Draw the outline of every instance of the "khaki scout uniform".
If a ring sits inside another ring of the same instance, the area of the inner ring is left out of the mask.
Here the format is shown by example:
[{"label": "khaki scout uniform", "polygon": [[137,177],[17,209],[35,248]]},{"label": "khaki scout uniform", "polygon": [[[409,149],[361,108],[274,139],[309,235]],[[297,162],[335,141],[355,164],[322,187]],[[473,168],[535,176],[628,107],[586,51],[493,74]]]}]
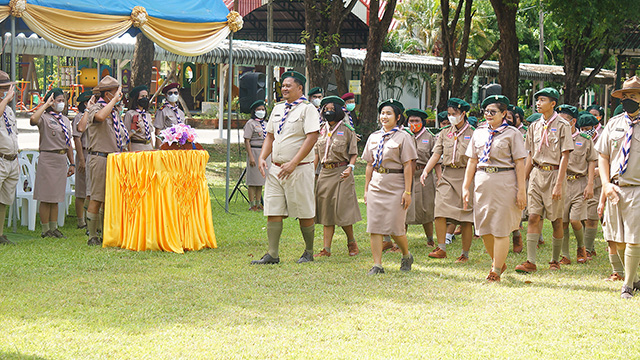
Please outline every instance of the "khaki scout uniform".
[{"label": "khaki scout uniform", "polygon": [[629,127],[624,113],[610,119],[595,146],[597,152],[609,158],[612,181],[620,187],[619,202],[615,205],[607,198],[604,216],[604,238],[623,243],[640,244],[640,218],[636,215],[640,213],[640,165],[640,126],[636,123],[632,137],[627,168],[623,175],[617,175],[619,166],[618,158],[622,156],[622,149],[626,134]]},{"label": "khaki scout uniform", "polygon": [[[596,163],[595,177],[594,180],[594,194],[593,198],[587,200],[587,220],[599,220],[600,217],[597,211],[597,207],[598,207],[602,189],[602,184],[598,168]],[[595,150],[595,145],[604,129],[602,126],[596,133],[592,139],[591,139],[594,145]],[[596,152],[596,158],[597,156],[597,150]]]},{"label": "khaki scout uniform", "polygon": [[[78,129],[78,124],[85,113],[78,113],[74,118],[72,126],[73,130],[72,132],[74,138],[79,138],[82,145],[82,149],[76,149],[76,153],[75,162],[76,166],[75,181],[75,197],[82,199],[90,195],[90,176],[88,170],[89,157],[88,150],[88,138],[87,131],[81,132]],[[82,171],[77,165],[79,162],[80,153],[82,153],[85,161],[85,167]]]},{"label": "khaki scout uniform", "polygon": [[[58,203],[64,201],[66,187],[68,166],[67,155],[68,150],[71,145],[67,145],[66,141],[65,132],[63,128],[55,117],[48,113],[43,113],[38,122],[39,136],[39,147],[40,153],[36,170],[36,175],[34,191],[34,199],[48,203]],[[70,144],[72,140],[72,130],[71,123],[66,116],[61,115],[62,120],[68,133]]]},{"label": "khaki scout uniform", "polygon": [[[14,202],[17,184],[19,179],[19,164],[17,159],[17,155],[19,150],[17,137],[18,133],[16,118],[14,112],[8,104],[2,117],[6,116],[8,121],[8,127],[5,123],[4,118],[0,120],[0,203],[6,205],[10,205]],[[11,134],[8,133],[10,127]]]},{"label": "khaki scout uniform", "polygon": [[[249,140],[250,142],[251,151],[256,162],[256,166],[250,166],[249,164],[250,158],[247,156],[246,186],[264,186],[266,175],[264,178],[258,169],[258,162],[264,141],[264,137],[266,134],[266,130],[267,120],[264,120],[265,129],[264,131],[259,120],[255,119],[249,119],[245,125],[243,131],[244,131],[243,138]],[[268,168],[267,171],[271,166],[271,154],[266,160]]]},{"label": "khaki scout uniform", "polygon": [[412,200],[407,212],[407,224],[411,224],[416,225],[429,223],[434,221],[435,191],[435,178],[433,169],[425,180],[425,185],[423,186],[420,181],[421,174],[432,155],[432,152],[436,142],[436,136],[425,127],[421,131],[415,135],[418,158],[416,162],[417,163],[413,181]]},{"label": "khaki scout uniform", "polygon": [[155,130],[152,123],[151,116],[147,111],[143,117],[137,110],[133,109],[126,112],[124,116],[124,124],[129,133],[131,151],[148,151],[153,150],[153,144],[152,140],[155,136]]},{"label": "khaki scout uniform", "polygon": [[[551,221],[562,218],[563,214],[564,203],[562,199],[557,201],[552,201],[552,193],[558,177],[558,169],[563,151],[572,151],[574,147],[571,135],[571,127],[568,122],[557,115],[551,124],[548,124],[548,146],[544,143],[540,149],[545,122],[544,117],[531,124],[528,129],[525,141],[526,148],[532,158],[534,167],[529,176],[528,199],[528,213],[538,215]],[[566,195],[566,179],[563,179],[563,196]]]},{"label": "khaki scout uniform", "polygon": [[570,154],[567,171],[567,193],[563,194],[564,206],[563,222],[567,223],[571,220],[577,220],[581,221],[587,219],[587,203],[584,198],[584,191],[588,182],[588,171],[589,163],[598,159],[591,136],[581,133],[573,137],[574,150]]},{"label": "khaki scout uniform", "polygon": [[[465,171],[468,159],[466,155],[467,148],[470,142],[475,129],[466,122],[460,130],[453,126],[449,126],[445,128],[439,133],[433,153],[438,154],[442,154],[442,164],[443,168],[442,177],[436,188],[435,204],[438,204],[435,208],[434,214],[436,218],[445,218],[461,222],[473,222],[473,192],[471,195],[467,210],[463,209],[462,189],[464,180]],[[457,145],[454,159],[454,147],[456,136],[457,138]]]},{"label": "khaki scout uniform", "polygon": [[185,113],[181,109],[177,108],[175,112],[168,103],[164,103],[163,107],[158,110],[155,115],[155,118],[153,122],[153,126],[157,129],[163,130],[163,129],[172,127],[174,125],[185,122]]},{"label": "khaki scout uniform", "polygon": [[270,116],[267,126],[267,132],[273,134],[274,138],[272,146],[272,167],[266,179],[265,194],[265,203],[264,216],[288,216],[303,219],[315,218],[314,175],[313,163],[314,157],[313,149],[304,157],[287,179],[279,179],[277,176],[280,171],[280,166],[292,160],[300,149],[308,134],[319,131],[320,127],[319,115],[317,109],[306,100],[289,110],[287,117],[280,133],[278,132],[285,109],[285,102],[276,104]]}]

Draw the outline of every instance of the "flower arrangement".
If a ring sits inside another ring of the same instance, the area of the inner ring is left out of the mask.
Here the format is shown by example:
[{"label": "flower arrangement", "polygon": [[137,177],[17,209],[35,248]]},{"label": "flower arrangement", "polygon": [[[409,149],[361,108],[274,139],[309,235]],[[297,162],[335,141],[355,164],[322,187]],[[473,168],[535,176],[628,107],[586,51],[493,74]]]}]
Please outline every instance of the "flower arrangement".
[{"label": "flower arrangement", "polygon": [[163,130],[160,132],[160,136],[162,139],[162,143],[170,145],[174,144],[184,145],[188,142],[191,143],[195,143],[196,137],[197,135],[195,131],[191,126],[181,123],[179,123]]}]

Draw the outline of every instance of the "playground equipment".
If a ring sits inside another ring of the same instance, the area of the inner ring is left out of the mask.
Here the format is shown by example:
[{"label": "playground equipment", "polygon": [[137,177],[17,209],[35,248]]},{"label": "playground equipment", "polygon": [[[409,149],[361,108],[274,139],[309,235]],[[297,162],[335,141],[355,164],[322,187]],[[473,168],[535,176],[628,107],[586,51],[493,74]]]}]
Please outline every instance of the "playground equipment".
[{"label": "playground equipment", "polygon": [[[27,90],[27,87],[30,85],[30,81],[20,80],[15,82],[17,82],[16,90],[17,89],[19,93],[18,101],[15,107],[19,110],[30,112],[34,111],[38,106],[40,104],[43,102],[39,92],[34,89]],[[25,91],[27,91],[28,100],[28,104],[23,101],[25,98]]]}]

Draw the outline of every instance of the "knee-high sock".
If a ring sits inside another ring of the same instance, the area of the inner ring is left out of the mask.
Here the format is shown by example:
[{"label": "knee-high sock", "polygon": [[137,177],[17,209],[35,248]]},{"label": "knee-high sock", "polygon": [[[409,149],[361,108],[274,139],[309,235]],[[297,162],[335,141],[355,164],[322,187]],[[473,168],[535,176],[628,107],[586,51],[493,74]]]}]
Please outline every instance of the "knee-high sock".
[{"label": "knee-high sock", "polygon": [[637,281],[638,264],[640,266],[640,246],[629,246],[625,253],[625,285],[629,287],[633,288],[633,283]]},{"label": "knee-high sock", "polygon": [[0,204],[0,236],[2,236],[3,235],[4,225],[6,213],[6,205],[2,204]]},{"label": "knee-high sock", "polygon": [[562,238],[558,238],[552,237],[552,260],[555,261],[559,261],[560,255],[562,248],[563,239]]},{"label": "knee-high sock", "polygon": [[99,216],[97,220],[98,220],[98,230],[102,231],[101,232],[105,231],[103,230],[104,222],[104,210],[101,208],[99,211],[98,216]]},{"label": "knee-high sock", "polygon": [[584,235],[584,228],[582,228],[578,230],[574,230],[574,235],[576,238],[577,243],[577,247],[580,248],[585,246]]},{"label": "knee-high sock", "polygon": [[97,233],[98,219],[99,215],[93,213],[87,212],[87,226],[89,233],[89,238],[97,237]]},{"label": "knee-high sock", "polygon": [[267,222],[268,247],[268,252],[271,257],[275,258],[279,258],[279,243],[281,235],[283,228],[283,222],[281,221],[279,222]]},{"label": "knee-high sock", "polygon": [[562,244],[562,255],[568,258],[570,257],[569,254],[569,248],[570,234],[570,230],[571,229],[568,228],[564,229],[564,236]]},{"label": "knee-high sock", "polygon": [[300,226],[301,233],[302,233],[305,244],[305,250],[309,252],[313,252],[313,248],[315,231],[315,225],[310,225],[312,226],[305,226],[307,227]]},{"label": "knee-high sock", "polygon": [[619,255],[617,253],[615,254],[609,254],[610,263],[612,267],[612,269],[614,273],[618,273],[619,275],[624,277],[624,267],[621,260]]},{"label": "knee-high sock", "polygon": [[532,263],[534,264],[536,263],[537,255],[537,249],[538,241],[540,237],[540,234],[536,233],[531,233],[527,234],[527,260]]},{"label": "knee-high sock", "polygon": [[586,250],[591,252],[594,251],[594,247],[595,239],[597,233],[597,229],[586,228],[584,232],[584,239]]}]

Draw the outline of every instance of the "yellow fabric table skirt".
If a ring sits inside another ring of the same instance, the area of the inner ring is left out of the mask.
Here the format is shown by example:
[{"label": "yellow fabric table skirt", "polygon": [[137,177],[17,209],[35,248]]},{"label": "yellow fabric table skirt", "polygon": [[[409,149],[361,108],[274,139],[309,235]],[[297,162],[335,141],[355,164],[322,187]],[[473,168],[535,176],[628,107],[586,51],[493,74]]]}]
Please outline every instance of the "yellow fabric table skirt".
[{"label": "yellow fabric table skirt", "polygon": [[107,160],[106,193],[104,216],[103,247],[119,247],[136,251],[159,250],[182,253],[186,250],[199,250],[204,247],[217,248],[213,225],[209,191],[205,174],[205,170],[209,155],[207,151],[197,150],[163,150],[110,154]]}]

